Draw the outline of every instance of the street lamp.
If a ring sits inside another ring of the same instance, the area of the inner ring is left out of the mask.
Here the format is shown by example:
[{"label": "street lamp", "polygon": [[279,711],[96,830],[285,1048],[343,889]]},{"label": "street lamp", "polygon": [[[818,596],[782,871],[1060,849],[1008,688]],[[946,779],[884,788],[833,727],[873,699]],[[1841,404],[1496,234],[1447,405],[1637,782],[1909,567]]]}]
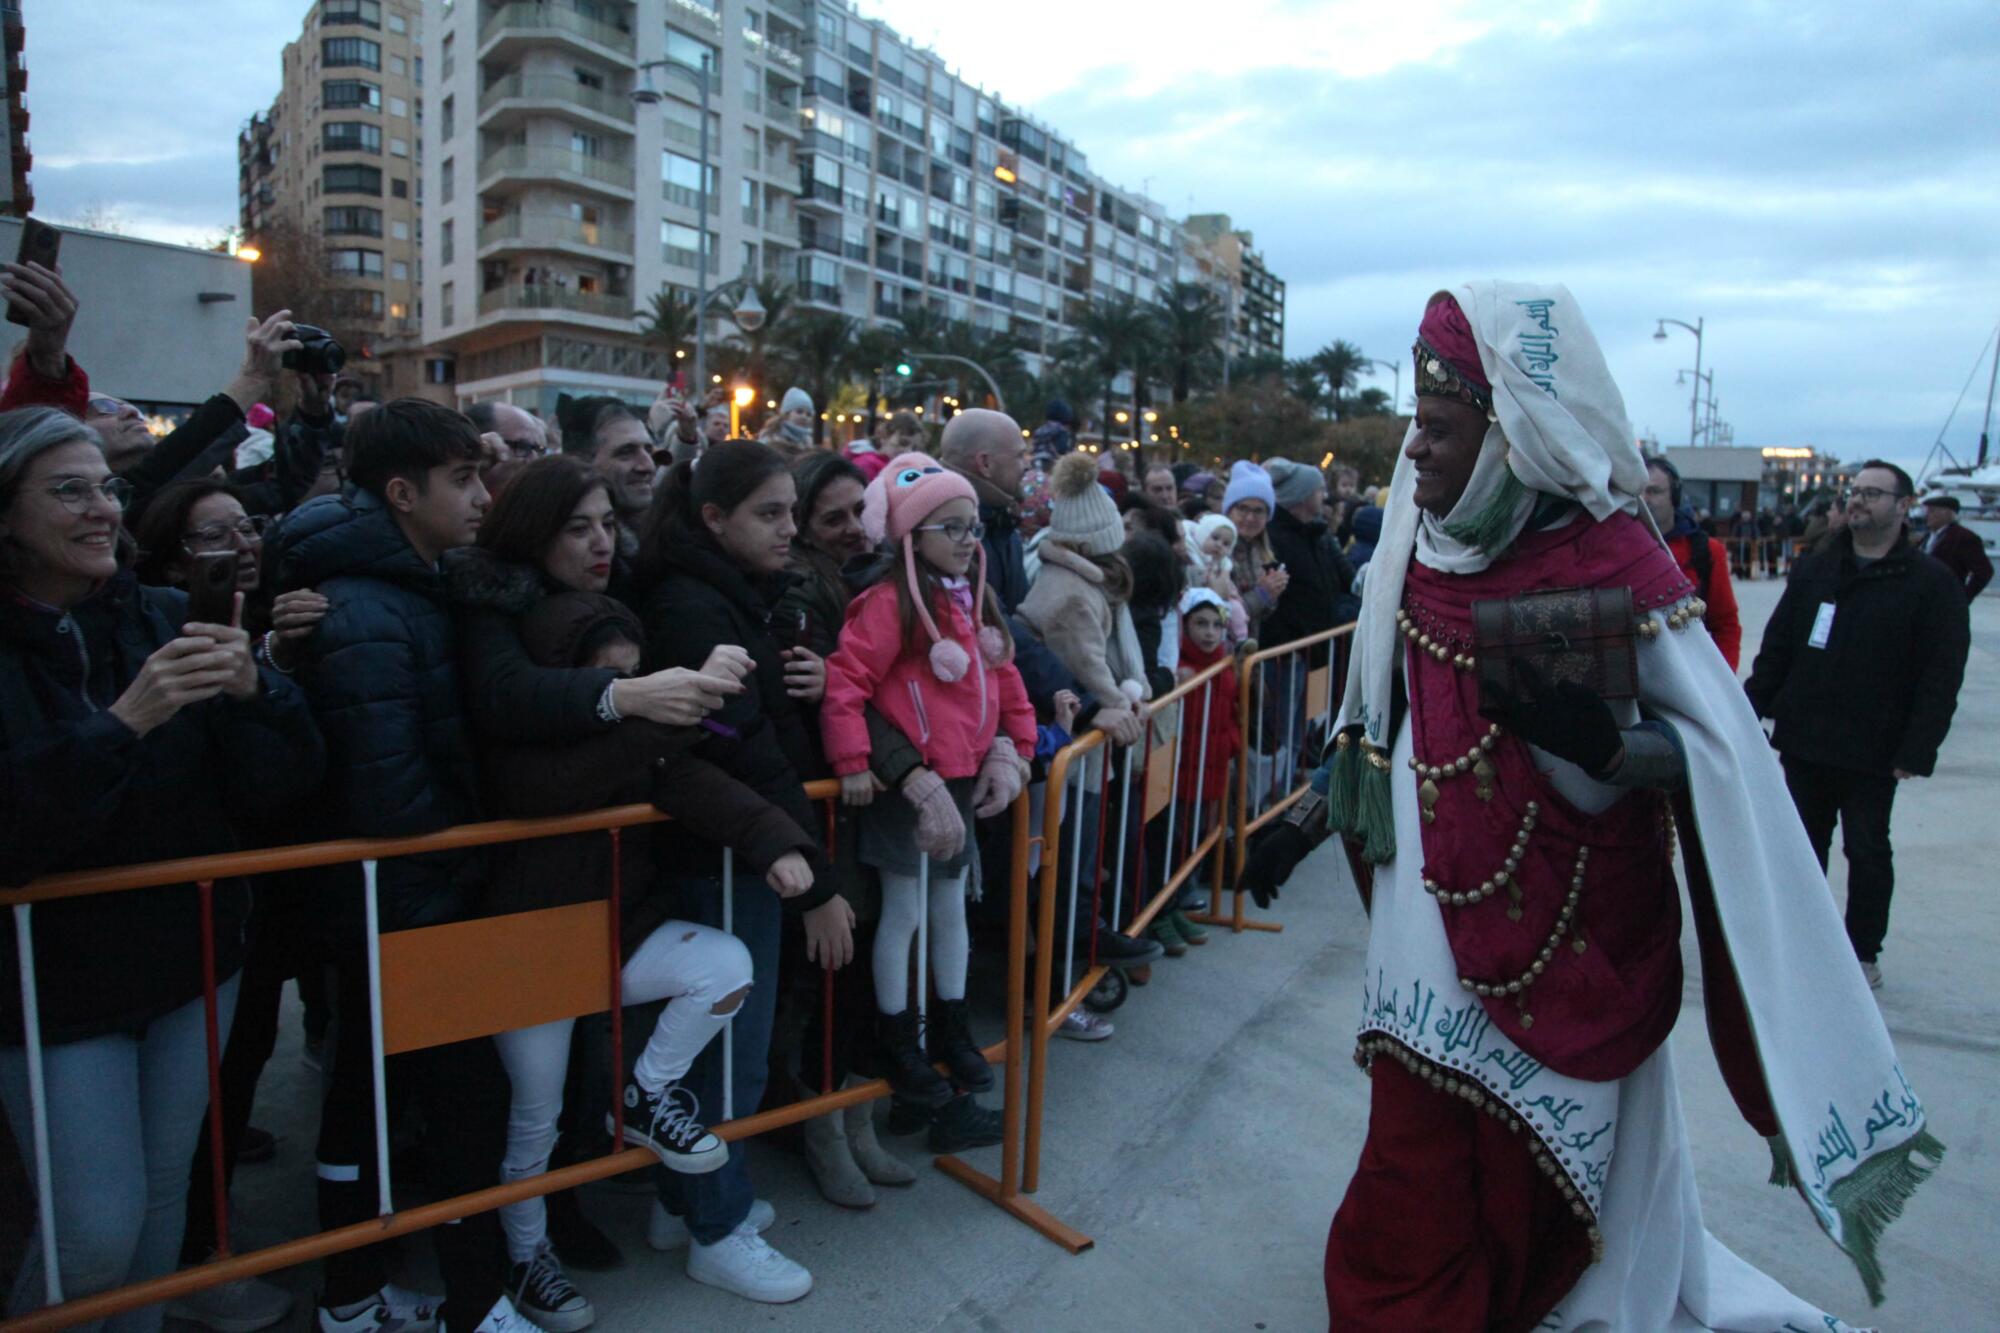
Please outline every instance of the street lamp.
[{"label": "street lamp", "polygon": [[1654,341],[1666,341],[1668,337],[1666,326],[1672,324],[1688,331],[1694,336],[1696,343],[1695,371],[1696,381],[1691,397],[1690,416],[1689,447],[1694,447],[1696,443],[1698,414],[1701,400],[1701,368],[1705,318],[1700,316],[1693,325],[1677,319],[1658,318]]},{"label": "street lamp", "polygon": [[[711,56],[703,53],[698,71],[675,60],[663,59],[640,63],[643,84],[631,92],[630,99],[638,106],[656,106],[663,98],[653,85],[653,70],[658,69],[681,73],[691,79],[698,89],[700,110],[697,215],[697,249],[698,287],[696,304],[697,334],[694,382],[702,383],[706,370],[706,326],[708,299],[708,278],[710,259],[707,225],[709,206],[709,139],[711,79]],[[763,315],[762,306],[757,306],[756,317],[761,325]]]},{"label": "street lamp", "polygon": [[1394,397],[1392,401],[1392,415],[1400,416],[1400,375],[1401,363],[1396,361],[1390,361],[1379,359],[1368,359],[1363,363],[1372,366],[1390,368],[1394,377]]}]

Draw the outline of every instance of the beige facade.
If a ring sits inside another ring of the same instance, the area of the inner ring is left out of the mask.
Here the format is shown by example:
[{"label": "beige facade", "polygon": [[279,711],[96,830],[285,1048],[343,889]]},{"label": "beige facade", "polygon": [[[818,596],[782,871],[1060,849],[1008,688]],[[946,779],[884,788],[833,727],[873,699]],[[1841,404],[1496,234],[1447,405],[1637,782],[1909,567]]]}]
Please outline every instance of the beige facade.
[{"label": "beige facade", "polygon": [[1258,356],[1282,356],[1284,352],[1285,284],[1268,269],[1250,231],[1235,229],[1227,214],[1203,214],[1187,217],[1182,228],[1185,245],[1184,262],[1192,273],[1186,280],[1207,282],[1223,299],[1230,318],[1227,351],[1231,361]]},{"label": "beige facade", "polygon": [[420,344],[422,156],[425,103],[421,0],[319,0],[306,13],[300,38],[283,48],[281,92],[268,111],[252,117],[239,136],[240,223],[245,243],[254,245],[278,223],[316,234],[331,290],[328,310],[295,314],[346,331],[362,345],[349,347],[348,367],[374,394],[388,396],[419,391],[425,376]]}]

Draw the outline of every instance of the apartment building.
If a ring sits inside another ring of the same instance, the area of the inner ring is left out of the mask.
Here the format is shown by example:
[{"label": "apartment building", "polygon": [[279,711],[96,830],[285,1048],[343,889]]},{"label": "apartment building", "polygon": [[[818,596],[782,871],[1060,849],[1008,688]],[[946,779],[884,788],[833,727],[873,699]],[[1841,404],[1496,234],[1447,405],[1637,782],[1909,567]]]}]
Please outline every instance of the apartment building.
[{"label": "apartment building", "polygon": [[[423,334],[435,353],[453,354],[460,401],[501,397],[546,415],[560,392],[605,392],[646,402],[675,370],[665,349],[640,342],[633,315],[664,287],[692,297],[707,266],[712,340],[726,335],[733,284],[769,277],[794,285],[799,305],[882,324],[920,307],[1016,338],[1037,374],[1088,302],[1125,296],[1152,301],[1181,274],[1185,233],[1160,204],[1097,177],[1073,142],[958,76],[935,54],[835,0],[431,0],[423,38],[432,113],[425,122]],[[702,71],[708,71],[707,155],[702,157]],[[1282,283],[1275,316],[1281,340]]]},{"label": "apartment building", "polygon": [[239,222],[245,243],[254,245],[281,225],[317,235],[319,256],[330,282],[330,310],[297,314],[328,324],[350,340],[348,369],[379,395],[415,392],[424,377],[418,351],[424,88],[421,0],[319,0],[305,15],[301,36],[283,50],[281,91],[268,110],[252,116],[239,133]]},{"label": "apartment building", "polygon": [[1204,214],[1189,216],[1184,223],[1183,281],[1201,281],[1214,288],[1224,300],[1230,323],[1227,351],[1232,360],[1284,354],[1285,283],[1272,273],[1255,247],[1252,231],[1235,229],[1228,214]]},{"label": "apartment building", "polygon": [[19,0],[0,0],[0,108],[4,108],[7,163],[0,171],[0,213],[26,217],[34,203],[28,177],[32,159],[27,138],[29,115],[26,103],[25,28]]}]

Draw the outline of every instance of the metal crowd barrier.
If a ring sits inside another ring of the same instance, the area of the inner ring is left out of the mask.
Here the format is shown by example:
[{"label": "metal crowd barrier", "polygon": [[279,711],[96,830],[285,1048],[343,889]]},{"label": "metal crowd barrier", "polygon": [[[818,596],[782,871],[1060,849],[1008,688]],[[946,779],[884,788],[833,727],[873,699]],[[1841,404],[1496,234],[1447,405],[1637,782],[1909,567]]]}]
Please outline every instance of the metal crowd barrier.
[{"label": "metal crowd barrier", "polygon": [[[487,822],[403,839],[350,839],[54,875],[0,894],[14,914],[21,978],[31,1117],[30,1131],[48,1305],[1,1325],[9,1333],[70,1327],[461,1219],[490,1209],[656,1164],[647,1148],[621,1148],[623,1060],[612,1060],[613,1151],[600,1158],[398,1212],[393,1208],[384,1070],[386,1055],[609,1009],[613,1052],[622,1052],[619,841],[625,829],[667,819],[651,805],[629,805],[573,816]],[[56,1236],[32,935],[35,904],[184,882],[195,884],[202,910],[210,1141],[218,1253],[208,1264],[65,1301]],[[218,1023],[212,910],[214,886],[220,880],[356,862],[362,865],[366,916],[379,1218],[231,1255],[218,1077],[223,1045]],[[614,846],[606,900],[380,935],[375,866],[383,858],[590,832],[605,832]],[[1011,809],[1014,880],[1009,912],[1005,1037],[984,1050],[1004,1070],[1002,1163],[997,1180],[953,1156],[936,1157],[937,1168],[1046,1235],[1073,1234],[1020,1194],[1023,1134],[1020,1041],[1025,1004],[1029,806],[1025,793]],[[725,1093],[724,1122],[710,1127],[724,1141],[742,1140],[888,1094],[886,1081],[874,1081],[738,1118]],[[490,947],[527,944],[538,966],[515,974],[545,983],[535,989],[515,985],[476,1008],[452,976],[491,957]],[[825,803],[830,853],[838,782],[807,783],[807,796]],[[831,1045],[832,971],[823,974],[824,1044]],[[733,855],[724,851],[724,929],[730,928]],[[724,1034],[725,1090],[733,1054]]]}]

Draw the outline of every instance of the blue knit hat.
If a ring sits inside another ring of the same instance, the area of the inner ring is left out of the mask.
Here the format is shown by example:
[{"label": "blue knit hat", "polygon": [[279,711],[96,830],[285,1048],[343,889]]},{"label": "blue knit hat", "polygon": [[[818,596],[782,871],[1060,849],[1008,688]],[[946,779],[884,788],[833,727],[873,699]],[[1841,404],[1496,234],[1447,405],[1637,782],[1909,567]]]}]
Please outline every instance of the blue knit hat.
[{"label": "blue knit hat", "polygon": [[1273,512],[1277,507],[1272,481],[1265,469],[1257,463],[1240,459],[1232,466],[1222,508],[1224,514],[1242,500],[1260,500]]}]

